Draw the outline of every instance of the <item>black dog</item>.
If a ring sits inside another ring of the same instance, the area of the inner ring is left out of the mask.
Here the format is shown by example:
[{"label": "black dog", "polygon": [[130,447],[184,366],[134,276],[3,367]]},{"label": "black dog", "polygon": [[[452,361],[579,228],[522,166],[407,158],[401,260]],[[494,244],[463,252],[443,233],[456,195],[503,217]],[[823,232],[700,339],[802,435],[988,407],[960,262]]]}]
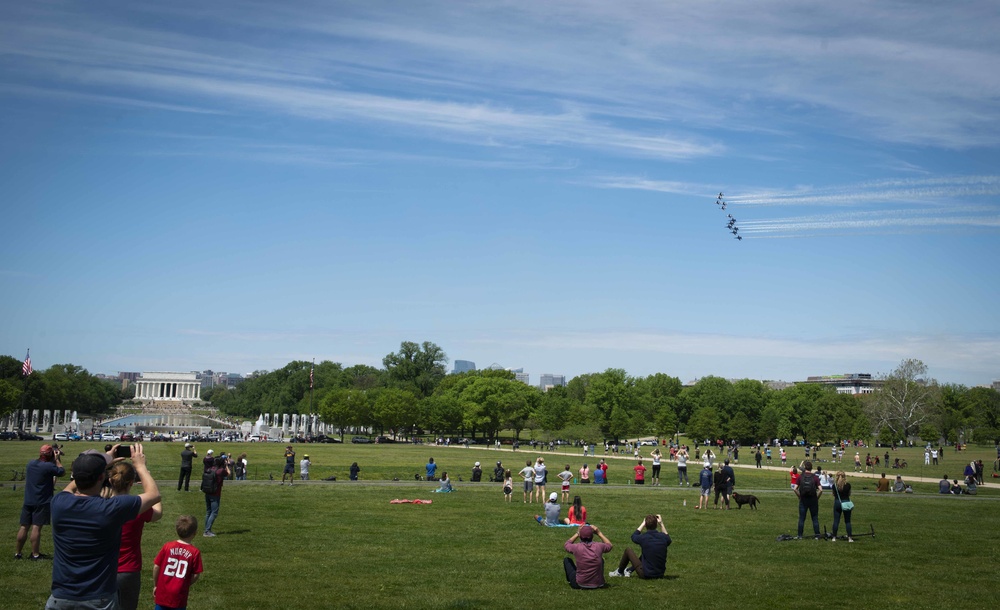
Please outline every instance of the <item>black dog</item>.
[{"label": "black dog", "polygon": [[743,504],[749,504],[752,510],[757,510],[758,497],[750,494],[741,494],[734,492],[732,496],[737,505],[741,509]]}]

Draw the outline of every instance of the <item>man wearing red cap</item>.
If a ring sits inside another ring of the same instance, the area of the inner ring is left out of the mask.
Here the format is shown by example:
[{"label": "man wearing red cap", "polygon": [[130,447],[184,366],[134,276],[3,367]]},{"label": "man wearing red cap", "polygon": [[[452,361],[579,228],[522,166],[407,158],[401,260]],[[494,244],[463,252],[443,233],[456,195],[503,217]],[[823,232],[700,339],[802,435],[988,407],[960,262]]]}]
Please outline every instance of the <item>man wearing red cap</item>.
[{"label": "man wearing red cap", "polygon": [[42,527],[50,523],[50,505],[54,489],[55,477],[63,476],[65,471],[60,461],[61,452],[49,445],[43,445],[40,450],[39,459],[29,461],[26,468],[24,498],[16,541],[15,559],[21,559],[23,546],[27,540],[30,526],[31,554],[30,559],[37,560],[42,558],[40,551],[40,539]]},{"label": "man wearing red cap", "polygon": [[[592,589],[605,587],[603,554],[610,552],[613,548],[610,540],[596,526],[584,525],[564,544],[564,549],[575,557],[576,563],[569,557],[564,558],[564,568],[569,585],[575,589]],[[596,534],[602,542],[594,542],[592,537]]]}]

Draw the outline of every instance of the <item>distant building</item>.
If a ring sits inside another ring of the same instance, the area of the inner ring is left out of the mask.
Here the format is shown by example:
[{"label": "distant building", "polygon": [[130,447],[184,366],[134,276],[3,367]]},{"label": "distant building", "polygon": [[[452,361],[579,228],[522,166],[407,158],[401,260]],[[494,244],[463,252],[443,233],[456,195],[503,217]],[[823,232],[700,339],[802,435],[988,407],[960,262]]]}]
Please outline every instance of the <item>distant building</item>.
[{"label": "distant building", "polygon": [[778,380],[768,380],[763,382],[769,389],[776,390],[782,390],[791,387],[796,384],[791,382],[787,382]]},{"label": "distant building", "polygon": [[465,360],[454,360],[454,367],[452,373],[455,374],[476,370],[476,366],[474,362]]},{"label": "distant building", "polygon": [[206,370],[201,372],[192,371],[201,384],[202,389],[208,389],[214,387],[215,383],[215,373],[211,370]]},{"label": "distant building", "polygon": [[862,373],[851,374],[816,376],[811,376],[803,383],[813,383],[832,386],[836,389],[837,393],[857,395],[868,394],[874,393],[876,389],[882,385],[882,380],[873,379],[872,374]]},{"label": "distant building", "polygon": [[1000,380],[994,380],[991,387],[995,390],[1000,391]]},{"label": "distant building", "polygon": [[120,381],[133,383],[137,381],[141,374],[140,372],[119,372],[117,379]]},{"label": "distant building", "polygon": [[542,374],[539,381],[539,388],[544,392],[554,387],[567,385],[566,379],[564,375]]}]

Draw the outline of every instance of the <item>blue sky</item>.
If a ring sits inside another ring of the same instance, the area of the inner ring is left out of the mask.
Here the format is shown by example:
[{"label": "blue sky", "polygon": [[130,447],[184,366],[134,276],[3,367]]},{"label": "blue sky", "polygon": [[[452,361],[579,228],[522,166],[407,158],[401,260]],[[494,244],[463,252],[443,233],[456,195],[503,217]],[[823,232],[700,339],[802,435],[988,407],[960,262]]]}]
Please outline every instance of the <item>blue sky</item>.
[{"label": "blue sky", "polygon": [[[688,381],[708,374],[794,381],[815,374],[891,371],[903,358],[920,358],[939,381],[978,385],[1000,378],[1000,290],[995,273],[1000,254],[1000,19],[992,3],[845,2],[822,6],[792,2],[420,2],[4,3],[0,10],[0,295],[0,351],[20,358],[30,346],[36,368],[72,361],[94,372],[209,369],[248,372],[309,358],[376,365],[403,340],[436,342],[453,358],[526,369],[534,383],[542,373],[577,375],[616,366],[640,376],[662,371]],[[735,216],[742,242],[728,232],[726,213]],[[728,210],[714,203],[722,190]]]}]

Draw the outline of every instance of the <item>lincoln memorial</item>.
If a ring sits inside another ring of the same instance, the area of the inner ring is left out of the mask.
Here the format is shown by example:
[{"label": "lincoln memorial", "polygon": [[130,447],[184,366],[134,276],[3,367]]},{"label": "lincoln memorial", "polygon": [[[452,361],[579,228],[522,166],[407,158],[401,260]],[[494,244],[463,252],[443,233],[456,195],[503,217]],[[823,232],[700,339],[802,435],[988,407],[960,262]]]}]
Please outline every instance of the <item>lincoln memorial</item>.
[{"label": "lincoln memorial", "polygon": [[144,372],[136,381],[135,400],[164,401],[176,401],[176,402],[201,400],[200,396],[201,384],[194,373],[160,372]]}]

